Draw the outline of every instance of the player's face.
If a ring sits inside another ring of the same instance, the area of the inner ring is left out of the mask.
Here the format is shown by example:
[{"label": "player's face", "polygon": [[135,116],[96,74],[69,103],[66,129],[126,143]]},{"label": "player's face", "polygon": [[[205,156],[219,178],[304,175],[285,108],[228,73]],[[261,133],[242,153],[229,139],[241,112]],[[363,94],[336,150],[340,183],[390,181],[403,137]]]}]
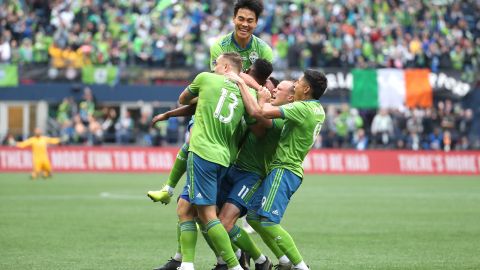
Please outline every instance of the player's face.
[{"label": "player's face", "polygon": [[271,102],[272,105],[277,106],[283,105],[288,103],[293,102],[294,98],[291,91],[291,86],[292,88],[293,84],[291,81],[283,81],[279,83],[279,85],[273,91]]},{"label": "player's face", "polygon": [[42,135],[42,130],[39,128],[35,128],[34,133],[34,135],[38,137]]},{"label": "player's face", "polygon": [[235,26],[235,32],[238,38],[243,39],[249,39],[253,33],[253,32],[257,26],[257,19],[255,13],[251,10],[244,8],[240,8],[238,11],[236,16],[234,17],[233,22]]},{"label": "player's face", "polygon": [[269,90],[272,96],[273,96],[273,91],[275,88],[274,84],[268,79],[267,80],[264,86]]},{"label": "player's face", "polygon": [[294,85],[295,99],[296,100],[300,100],[304,97],[305,93],[309,91],[310,86],[309,85],[305,80],[303,75],[302,75],[299,80],[296,81]]}]

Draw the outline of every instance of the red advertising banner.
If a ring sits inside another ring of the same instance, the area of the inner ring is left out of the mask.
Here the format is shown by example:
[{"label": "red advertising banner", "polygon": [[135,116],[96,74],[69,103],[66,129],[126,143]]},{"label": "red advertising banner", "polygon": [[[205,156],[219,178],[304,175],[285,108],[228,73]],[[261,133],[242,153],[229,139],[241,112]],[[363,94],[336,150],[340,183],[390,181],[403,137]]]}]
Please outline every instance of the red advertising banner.
[{"label": "red advertising banner", "polygon": [[[470,175],[480,175],[480,151],[453,152],[417,151],[391,151],[371,150],[365,151],[343,150],[312,150],[304,161],[305,172],[311,174],[396,174],[400,175],[411,174],[447,174]],[[168,172],[172,167],[179,148],[114,147],[80,147],[74,146],[64,147],[49,147],[49,154],[53,169],[57,172]],[[30,150],[11,147],[0,147],[0,172],[20,172],[30,171],[32,167],[31,154]]]}]

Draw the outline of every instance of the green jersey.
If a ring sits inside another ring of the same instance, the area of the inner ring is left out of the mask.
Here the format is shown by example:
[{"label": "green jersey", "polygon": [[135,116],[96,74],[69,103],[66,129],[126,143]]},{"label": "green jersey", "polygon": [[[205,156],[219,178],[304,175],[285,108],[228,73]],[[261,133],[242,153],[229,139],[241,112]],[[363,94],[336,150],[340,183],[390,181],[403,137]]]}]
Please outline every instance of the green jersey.
[{"label": "green jersey", "polygon": [[196,76],[195,80],[187,87],[191,94],[199,97],[195,115],[195,126],[192,130],[189,151],[193,152],[205,160],[228,167],[231,160],[231,154],[238,151],[231,148],[236,146],[232,142],[235,133],[245,112],[245,108],[241,96],[240,90],[236,84],[227,79],[222,75],[204,72]]},{"label": "green jersey", "polygon": [[216,59],[223,53],[228,52],[238,52],[242,57],[243,70],[247,70],[257,59],[261,58],[271,62],[273,61],[273,53],[271,48],[266,42],[259,38],[253,35],[251,39],[246,48],[241,48],[235,40],[234,37],[234,32],[233,32],[222,37],[215,43],[210,47],[210,66],[212,71],[214,68]]},{"label": "green jersey", "polygon": [[270,169],[279,168],[288,169],[301,178],[303,178],[303,171],[302,164],[305,157],[313,145],[316,138],[319,133],[325,118],[325,112],[318,100],[310,100],[306,101],[297,101],[280,107],[285,123],[281,134],[279,143]]},{"label": "green jersey", "polygon": [[276,150],[284,122],[282,119],[273,119],[273,126],[267,130],[265,136],[260,139],[250,132],[248,134],[245,143],[240,150],[235,164],[240,169],[258,174],[261,178],[265,178],[268,172],[268,167],[271,162]]},{"label": "green jersey", "polygon": [[[242,147],[247,143],[248,139],[248,126],[254,124],[256,121],[256,119],[252,117],[247,114],[245,114],[235,132],[233,140],[231,142],[232,144],[230,149],[234,152],[231,152],[231,162],[229,163],[233,164],[237,158],[240,152],[240,148],[244,148]],[[250,94],[254,97],[257,98],[257,92],[249,87]]]}]

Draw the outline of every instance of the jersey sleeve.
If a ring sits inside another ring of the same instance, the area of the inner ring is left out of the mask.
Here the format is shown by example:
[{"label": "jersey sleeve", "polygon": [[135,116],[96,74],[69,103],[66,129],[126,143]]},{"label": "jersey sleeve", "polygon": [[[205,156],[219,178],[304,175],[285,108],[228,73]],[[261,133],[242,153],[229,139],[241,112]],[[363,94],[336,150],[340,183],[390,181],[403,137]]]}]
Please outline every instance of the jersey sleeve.
[{"label": "jersey sleeve", "polygon": [[59,144],[60,142],[60,138],[54,137],[48,137],[47,139],[47,143],[50,144]]},{"label": "jersey sleeve", "polygon": [[198,74],[192,82],[187,88],[188,91],[194,96],[198,96],[200,88],[204,80],[208,73],[204,72],[203,72],[199,74]]},{"label": "jersey sleeve", "polygon": [[216,60],[220,55],[222,53],[222,49],[220,45],[220,40],[217,41],[217,42],[210,47],[210,69],[213,70],[214,70]]},{"label": "jersey sleeve", "polygon": [[24,148],[28,147],[32,145],[32,138],[30,138],[26,140],[18,143],[17,144],[16,146],[20,148]]},{"label": "jersey sleeve", "polygon": [[270,62],[271,63],[273,63],[273,52],[270,46],[264,42],[263,41],[261,48],[261,53],[260,57]]},{"label": "jersey sleeve", "polygon": [[297,123],[302,123],[306,118],[308,114],[307,107],[306,105],[299,101],[284,105],[283,105],[279,107],[282,115],[282,118],[285,119],[290,120]]}]

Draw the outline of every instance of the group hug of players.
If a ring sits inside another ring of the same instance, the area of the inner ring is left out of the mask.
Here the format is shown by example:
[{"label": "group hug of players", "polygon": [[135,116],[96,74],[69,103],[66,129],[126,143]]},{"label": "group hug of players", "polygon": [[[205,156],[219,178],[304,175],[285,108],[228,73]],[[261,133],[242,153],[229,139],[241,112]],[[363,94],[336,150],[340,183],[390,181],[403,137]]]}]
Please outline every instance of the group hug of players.
[{"label": "group hug of players", "polygon": [[[254,0],[240,0],[235,3],[233,21],[235,30],[221,38],[210,48],[211,68],[213,72],[201,72],[180,95],[179,103],[185,106],[154,117],[152,124],[176,116],[194,115],[189,126],[189,138],[178,154],[167,182],[160,191],[148,191],[148,196],[155,202],[170,203],[173,191],[183,174],[187,172],[187,181],[177,201],[178,222],[177,227],[178,245],[176,254],[163,266],[156,270],[180,269],[193,270],[198,228],[217,257],[215,269],[250,269],[250,259],[245,260],[245,254],[255,262],[255,269],[309,269],[290,235],[280,224],[290,200],[302,183],[303,175],[302,163],[320,131],[325,118],[325,113],[319,101],[327,87],[327,79],[323,73],[313,70],[305,70],[302,76],[294,81],[287,80],[279,82],[271,78],[273,54],[271,48],[261,39],[252,34],[263,8],[262,2]],[[238,218],[246,215],[248,222],[279,260],[274,267],[271,260],[263,254],[247,232],[236,224]]]},{"label": "group hug of players", "polygon": [[[303,177],[303,160],[314,143],[324,121],[325,114],[319,100],[327,88],[327,79],[323,73],[313,70],[305,70],[302,76],[295,81],[277,81],[270,77],[272,70],[272,50],[266,43],[252,34],[254,27],[263,8],[260,1],[246,0],[235,3],[233,22],[236,30],[217,41],[211,48],[211,73],[205,72],[198,74],[188,87],[180,94],[179,103],[186,106],[153,117],[152,124],[170,117],[193,115],[189,128],[189,138],[180,151],[165,186],[160,191],[149,191],[148,196],[155,202],[169,203],[175,188],[183,174],[187,172],[187,181],[177,201],[178,226],[177,230],[178,242],[177,252],[166,264],[156,270],[182,269],[193,270],[198,228],[217,257],[216,269],[249,269],[249,260],[244,260],[244,253],[255,262],[255,269],[309,269],[290,235],[280,224],[291,197],[300,187]],[[271,260],[263,254],[247,232],[236,224],[237,219],[245,215],[248,222],[279,260],[274,267]]]}]

